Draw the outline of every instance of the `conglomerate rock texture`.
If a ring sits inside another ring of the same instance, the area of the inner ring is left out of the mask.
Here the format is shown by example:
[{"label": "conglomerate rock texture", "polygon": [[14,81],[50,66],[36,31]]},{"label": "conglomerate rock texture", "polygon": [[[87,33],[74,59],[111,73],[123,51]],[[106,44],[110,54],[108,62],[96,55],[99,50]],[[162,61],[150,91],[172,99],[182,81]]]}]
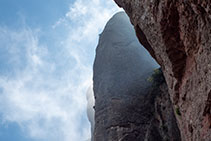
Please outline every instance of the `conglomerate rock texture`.
[{"label": "conglomerate rock texture", "polygon": [[171,99],[174,105],[174,110],[180,113],[176,118],[177,118],[178,123],[181,134],[182,140],[187,141],[211,141],[211,0],[114,0],[118,5],[124,9],[129,16],[131,21],[135,28],[137,36],[141,44],[145,47],[161,66],[164,73]]},{"label": "conglomerate rock texture", "polygon": [[96,141],[140,141],[144,140],[153,141],[163,141],[167,140],[178,141],[180,140],[180,134],[174,114],[171,101],[169,97],[167,86],[159,70],[155,71],[156,75],[152,72],[159,67],[157,63],[152,58],[148,52],[140,44],[135,34],[135,32],[130,22],[128,16],[123,12],[119,13],[115,14],[107,24],[104,30],[100,36],[99,43],[96,50],[96,56],[94,64],[93,88],[95,97],[95,126],[93,138]]}]

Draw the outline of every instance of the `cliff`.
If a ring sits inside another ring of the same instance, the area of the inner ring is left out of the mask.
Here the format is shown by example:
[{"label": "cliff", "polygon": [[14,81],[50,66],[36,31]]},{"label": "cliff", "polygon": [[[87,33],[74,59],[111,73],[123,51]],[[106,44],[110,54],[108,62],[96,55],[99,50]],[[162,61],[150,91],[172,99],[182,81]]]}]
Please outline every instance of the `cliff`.
[{"label": "cliff", "polygon": [[155,61],[150,55],[147,50],[142,47],[137,38],[134,30],[128,18],[124,12],[116,14],[110,19],[100,37],[96,51],[96,55],[93,70],[94,70],[93,81],[93,87],[95,99],[95,127],[93,137],[95,141],[136,141],[147,140],[154,141],[171,140],[180,141],[180,134],[175,117],[165,81],[158,64]]},{"label": "cliff", "polygon": [[141,44],[145,47],[161,66],[166,80],[171,100],[174,105],[174,111],[178,111],[180,114],[176,116],[182,139],[185,141],[202,141],[200,140],[211,141],[211,60],[211,0],[133,0],[115,0],[117,4],[125,10],[129,17],[136,31],[137,36]]}]

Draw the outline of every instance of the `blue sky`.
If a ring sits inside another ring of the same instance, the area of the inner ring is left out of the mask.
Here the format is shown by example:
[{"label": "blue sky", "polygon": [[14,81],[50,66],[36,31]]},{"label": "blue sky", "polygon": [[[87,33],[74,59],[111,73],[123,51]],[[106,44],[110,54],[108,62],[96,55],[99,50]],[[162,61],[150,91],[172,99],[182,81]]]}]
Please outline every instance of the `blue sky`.
[{"label": "blue sky", "polygon": [[0,0],[0,94],[0,141],[84,141],[90,137],[90,126],[86,116],[86,94],[87,89],[92,83],[92,66],[99,34],[110,17],[119,10],[115,3],[111,0],[61,0]]}]

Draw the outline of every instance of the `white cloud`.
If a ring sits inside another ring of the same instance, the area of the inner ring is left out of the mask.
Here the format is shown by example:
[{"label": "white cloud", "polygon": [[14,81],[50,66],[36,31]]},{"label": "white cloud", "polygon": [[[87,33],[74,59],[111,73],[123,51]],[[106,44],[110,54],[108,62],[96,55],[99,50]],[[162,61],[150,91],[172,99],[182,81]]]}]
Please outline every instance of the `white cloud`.
[{"label": "white cloud", "polygon": [[[61,27],[66,29],[65,38],[61,41],[51,41],[54,42],[61,42],[57,47],[51,47],[40,43],[39,34],[41,31],[27,27],[17,30],[12,30],[6,27],[0,27],[0,51],[6,55],[1,58],[9,69],[8,73],[12,73],[12,75],[8,75],[0,74],[0,98],[0,113],[5,124],[8,122],[17,122],[29,136],[35,139],[43,139],[46,141],[71,141],[79,141],[84,140],[90,137],[90,127],[86,115],[86,91],[91,82],[92,76],[92,63],[94,56],[94,52],[98,39],[98,35],[102,30],[108,20],[118,9],[114,2],[105,0],[76,0],[64,17],[57,21],[52,30],[60,30]],[[55,50],[59,50],[57,56],[53,53]],[[54,58],[54,61],[48,58]]]},{"label": "white cloud", "polygon": [[[83,119],[82,116],[85,116],[86,106],[85,92],[91,82],[91,69],[79,62],[74,66],[69,66],[68,69],[73,69],[78,71],[73,73],[67,72],[67,78],[65,73],[60,79],[55,77],[56,69],[50,69],[57,65],[48,61],[41,50],[46,50],[48,48],[43,49],[42,45],[39,44],[39,41],[32,30],[24,29],[20,32],[5,30],[8,32],[3,36],[9,39],[7,44],[8,46],[8,52],[14,49],[18,52],[12,52],[8,57],[14,58],[25,57],[22,63],[26,65],[18,70],[14,70],[16,75],[12,77],[8,77],[0,76],[0,87],[3,91],[0,95],[1,102],[0,103],[0,111],[5,122],[16,122],[33,138],[42,138],[46,140],[67,140],[71,139],[77,141],[89,136],[88,123],[83,126],[85,127],[80,127]],[[73,75],[79,75],[78,83],[73,83],[77,78]],[[14,60],[8,65],[15,65],[18,60]],[[81,132],[77,131],[81,128]],[[9,44],[13,44],[13,47]],[[49,55],[46,52],[45,55]],[[24,50],[24,52],[20,52]]]},{"label": "white cloud", "polygon": [[[94,107],[95,103],[93,88],[92,84],[87,91],[86,95],[87,101],[87,115],[91,125],[91,132],[92,136],[93,136],[95,121],[94,115],[95,115]],[[92,137],[91,140],[93,140]]]},{"label": "white cloud", "polygon": [[100,31],[102,31],[102,30],[106,23],[111,17],[115,12],[120,11],[120,10],[113,1],[103,0],[88,0],[90,1],[84,0],[76,0],[74,4],[70,6],[70,10],[66,13],[65,17],[60,19],[53,27],[61,26],[65,26],[69,27],[70,30],[72,34],[71,33],[71,38],[72,40],[80,42],[82,40],[86,39],[87,41],[94,42],[96,41],[96,38]]}]

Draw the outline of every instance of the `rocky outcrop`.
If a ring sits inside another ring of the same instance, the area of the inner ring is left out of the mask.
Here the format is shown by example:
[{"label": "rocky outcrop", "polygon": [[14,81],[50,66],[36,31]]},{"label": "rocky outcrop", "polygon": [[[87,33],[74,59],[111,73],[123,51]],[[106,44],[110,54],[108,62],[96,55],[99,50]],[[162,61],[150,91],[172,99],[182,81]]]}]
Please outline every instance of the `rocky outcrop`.
[{"label": "rocky outcrop", "polygon": [[209,0],[133,0],[115,0],[117,4],[125,10],[129,16],[131,21],[135,28],[137,36],[141,44],[145,47],[161,66],[164,73],[171,99],[174,104],[174,108],[175,112],[180,113],[177,117],[178,123],[182,138],[182,140],[191,141],[198,141],[200,140],[211,141],[211,1]]},{"label": "rocky outcrop", "polygon": [[155,71],[152,71],[160,66],[156,63],[152,58],[148,52],[141,46],[135,34],[135,32],[128,18],[124,12],[120,12],[113,16],[106,25],[105,29],[100,36],[99,43],[96,50],[96,56],[94,64],[93,88],[95,97],[95,118],[94,141],[140,141],[145,140],[154,141],[171,140],[180,141],[180,134],[179,132],[169,96],[166,84],[159,70]]}]

